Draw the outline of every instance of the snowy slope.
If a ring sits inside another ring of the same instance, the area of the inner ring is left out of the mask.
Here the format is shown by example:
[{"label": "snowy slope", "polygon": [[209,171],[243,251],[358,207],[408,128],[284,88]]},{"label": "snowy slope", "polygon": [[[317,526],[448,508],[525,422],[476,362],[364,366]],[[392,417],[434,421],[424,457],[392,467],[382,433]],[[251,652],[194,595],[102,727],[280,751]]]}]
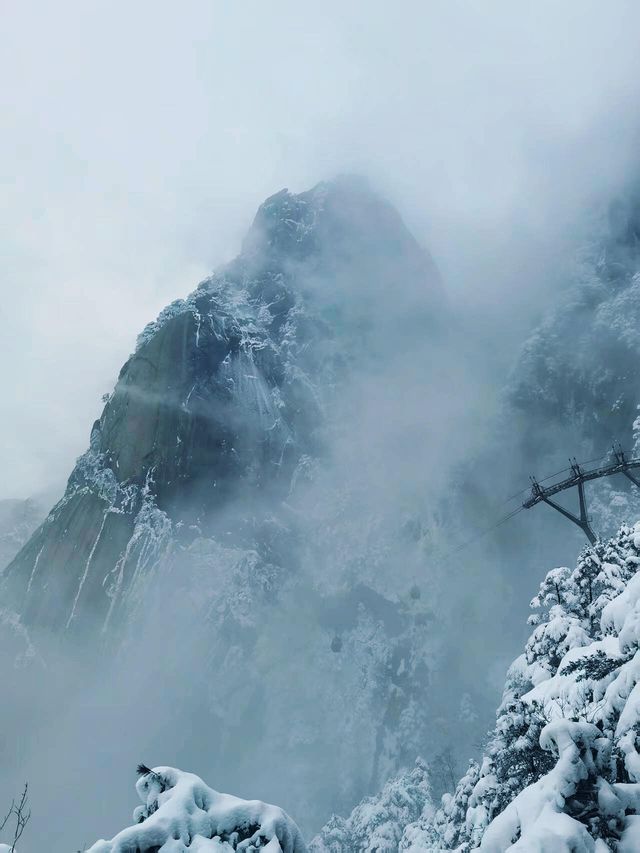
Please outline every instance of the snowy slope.
[{"label": "snowy slope", "polygon": [[[561,298],[526,342],[511,379],[509,399],[519,420],[520,436],[524,443],[541,441],[548,446],[554,441],[553,430],[580,433],[583,440],[593,447],[606,447],[612,436],[627,444],[638,401],[637,365],[640,361],[640,187],[636,187],[626,195],[618,199],[594,221],[591,241],[575,261],[571,282]],[[539,430],[544,419],[548,429]]]},{"label": "snowy slope", "polygon": [[[640,363],[640,187],[637,183],[603,210],[593,211],[590,237],[576,257],[567,261],[562,290],[525,342],[506,386],[503,420],[498,453],[507,454],[516,479],[508,485],[506,493],[519,488],[533,470],[539,478],[565,467],[570,455],[583,462],[606,454],[615,440],[626,450],[633,451],[635,439],[632,428],[640,401],[639,369]],[[611,536],[617,529],[620,520],[640,517],[640,494],[621,478],[612,478],[589,485],[590,509],[595,530],[602,536]],[[533,538],[544,535],[536,529]]]}]

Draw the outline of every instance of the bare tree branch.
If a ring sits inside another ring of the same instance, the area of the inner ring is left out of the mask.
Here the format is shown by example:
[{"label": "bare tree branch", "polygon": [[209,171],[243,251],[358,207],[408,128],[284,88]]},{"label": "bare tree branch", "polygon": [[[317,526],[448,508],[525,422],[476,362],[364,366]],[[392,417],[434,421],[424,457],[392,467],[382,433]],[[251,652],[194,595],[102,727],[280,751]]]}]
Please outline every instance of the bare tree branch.
[{"label": "bare tree branch", "polygon": [[11,806],[7,814],[0,823],[0,831],[2,831],[11,819],[15,818],[15,825],[12,844],[10,849],[11,853],[15,853],[16,845],[31,817],[31,811],[28,805],[28,783],[26,783],[19,801],[12,800]]},{"label": "bare tree branch", "polygon": [[12,801],[10,808],[7,814],[0,824],[0,831],[2,831],[14,812],[15,800]]},{"label": "bare tree branch", "polygon": [[31,811],[28,807],[28,783],[25,783],[21,798],[17,806],[13,806],[14,815],[16,819],[16,823],[13,842],[11,848],[11,853],[15,853],[15,847],[31,817]]}]

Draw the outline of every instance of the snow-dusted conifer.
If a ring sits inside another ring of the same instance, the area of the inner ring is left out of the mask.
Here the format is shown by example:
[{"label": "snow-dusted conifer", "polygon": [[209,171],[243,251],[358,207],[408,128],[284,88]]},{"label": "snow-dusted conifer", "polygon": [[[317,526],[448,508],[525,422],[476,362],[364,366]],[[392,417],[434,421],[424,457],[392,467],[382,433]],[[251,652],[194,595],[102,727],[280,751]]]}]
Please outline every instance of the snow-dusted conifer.
[{"label": "snow-dusted conifer", "polygon": [[352,812],[346,820],[334,816],[310,845],[310,853],[396,853],[400,849],[410,849],[406,846],[400,848],[406,826],[416,823],[423,816],[432,817],[433,811],[427,765],[419,758],[413,768],[388,781],[379,796],[364,799]]},{"label": "snow-dusted conifer", "polygon": [[640,632],[636,630],[636,605],[640,613],[640,524],[633,528],[624,526],[613,539],[583,550],[575,569],[562,568],[549,571],[532,603],[534,629],[522,657],[512,664],[495,729],[488,742],[478,777],[467,797],[464,817],[454,811],[446,797],[434,820],[442,849],[525,850],[571,850],[640,849],[635,816],[640,805],[640,761],[634,737],[640,722],[640,695],[634,699],[636,684],[640,692]]}]

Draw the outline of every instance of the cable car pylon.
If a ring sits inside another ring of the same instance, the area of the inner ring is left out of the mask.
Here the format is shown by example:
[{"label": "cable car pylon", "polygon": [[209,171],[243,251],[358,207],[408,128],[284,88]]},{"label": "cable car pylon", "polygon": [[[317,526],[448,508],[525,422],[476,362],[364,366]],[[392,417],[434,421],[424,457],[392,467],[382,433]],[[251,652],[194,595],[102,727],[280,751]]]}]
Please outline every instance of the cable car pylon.
[{"label": "cable car pylon", "polygon": [[[571,474],[562,481],[543,487],[535,477],[531,477],[531,495],[521,506],[526,509],[531,508],[540,502],[544,502],[575,524],[583,531],[591,544],[595,544],[598,538],[591,525],[591,520],[588,515],[584,484],[588,481],[619,473],[625,475],[636,487],[640,488],[640,480],[632,474],[631,470],[640,468],[640,458],[627,458],[627,454],[621,447],[619,443],[614,443],[612,448],[613,462],[589,471],[584,470],[578,463],[575,457],[569,460]],[[551,496],[571,488],[577,488],[579,503],[579,516],[573,513],[551,500]]]}]

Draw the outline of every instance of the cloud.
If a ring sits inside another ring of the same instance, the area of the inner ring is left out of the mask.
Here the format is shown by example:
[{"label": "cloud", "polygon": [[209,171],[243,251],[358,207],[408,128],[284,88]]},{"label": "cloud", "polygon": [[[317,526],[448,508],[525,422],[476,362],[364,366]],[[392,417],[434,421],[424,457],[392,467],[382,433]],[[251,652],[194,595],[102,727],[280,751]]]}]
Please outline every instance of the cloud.
[{"label": "cloud", "polygon": [[[338,171],[363,171],[400,206],[420,240],[429,244],[452,290],[482,307],[507,301],[516,312],[536,309],[545,271],[539,255],[553,256],[559,233],[568,232],[587,196],[608,190],[626,171],[635,139],[639,77],[636,38],[640,14],[637,3],[543,2],[523,7],[506,2],[406,2],[393,11],[386,2],[325,3],[317,7],[291,2],[235,4],[194,0],[177,9],[169,3],[76,2],[49,5],[12,5],[4,10],[0,66],[5,85],[0,96],[0,164],[3,234],[1,381],[9,414],[2,426],[3,495],[25,495],[64,477],[87,441],[88,429],[141,327],[168,301],[188,291],[209,269],[233,255],[259,201],[283,185],[299,190]],[[534,255],[537,281],[519,282]]]}]

